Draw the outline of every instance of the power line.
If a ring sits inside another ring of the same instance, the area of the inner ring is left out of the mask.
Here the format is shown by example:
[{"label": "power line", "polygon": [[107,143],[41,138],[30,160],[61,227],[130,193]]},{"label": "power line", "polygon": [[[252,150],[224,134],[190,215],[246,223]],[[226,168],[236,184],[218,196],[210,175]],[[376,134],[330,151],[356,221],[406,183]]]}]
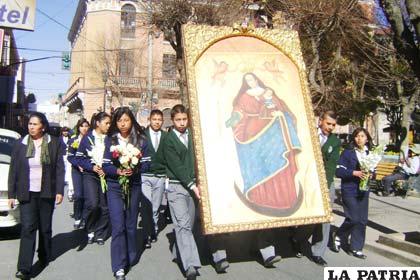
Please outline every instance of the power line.
[{"label": "power line", "polygon": [[[68,8],[73,2],[73,0],[69,0],[68,4],[63,7],[62,9],[55,13],[54,14],[52,17],[54,17],[54,18],[60,14]],[[48,23],[49,20],[46,20],[44,21],[38,25],[36,25],[36,29],[37,31],[43,26],[47,23]],[[33,33],[27,32],[20,36],[16,37],[16,40],[18,40],[22,38],[27,36],[28,35]]]},{"label": "power line", "polygon": [[[105,49],[85,50],[79,50],[71,51],[73,53],[96,52],[109,52],[118,51],[133,50],[137,50],[142,48],[120,48],[118,49]],[[67,52],[71,52],[68,50],[57,50],[49,49],[33,48],[19,47],[13,48],[11,47],[10,49],[24,50],[28,51],[47,52],[53,52],[58,53]]]},{"label": "power line", "polygon": [[[49,19],[62,27],[69,31],[71,31],[71,28],[68,27],[55,19],[44,12],[38,8],[36,8],[36,10]],[[80,34],[79,33],[79,37],[80,37],[98,46],[104,50],[106,49],[106,48],[91,40],[85,37]]]}]

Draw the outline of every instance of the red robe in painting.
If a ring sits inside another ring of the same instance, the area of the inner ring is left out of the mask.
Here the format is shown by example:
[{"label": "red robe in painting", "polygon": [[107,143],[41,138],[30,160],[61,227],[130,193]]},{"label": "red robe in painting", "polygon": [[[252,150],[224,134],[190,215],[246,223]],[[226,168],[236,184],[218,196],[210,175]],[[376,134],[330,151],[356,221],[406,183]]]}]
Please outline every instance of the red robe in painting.
[{"label": "red robe in painting", "polygon": [[[248,200],[253,203],[265,207],[280,209],[286,209],[290,208],[296,203],[297,195],[295,180],[295,176],[297,172],[295,157],[297,150],[293,149],[287,129],[282,129],[284,137],[279,136],[278,141],[284,141],[287,147],[286,157],[290,163],[282,169],[248,192]],[[287,112],[292,116],[295,124],[295,117],[287,107],[285,103],[274,95],[272,98],[275,108],[267,109],[262,96],[255,97],[245,93],[238,98],[233,110],[239,112],[242,116],[241,120],[233,129],[235,140],[239,142],[244,142],[256,136],[269,125],[273,119],[272,112],[276,111]],[[282,127],[285,128],[286,126],[284,119],[280,118]],[[253,160],[252,155],[247,159],[240,160]]]}]

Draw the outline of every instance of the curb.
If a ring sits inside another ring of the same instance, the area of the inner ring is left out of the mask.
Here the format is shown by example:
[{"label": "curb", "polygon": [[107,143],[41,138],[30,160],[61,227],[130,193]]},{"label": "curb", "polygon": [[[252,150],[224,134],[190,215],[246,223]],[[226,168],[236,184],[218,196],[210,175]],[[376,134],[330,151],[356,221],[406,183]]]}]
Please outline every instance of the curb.
[{"label": "curb", "polygon": [[369,242],[370,243],[365,243],[365,244],[364,248],[369,251],[380,254],[381,255],[387,258],[401,263],[408,266],[419,267],[420,267],[420,257],[407,253],[401,251],[378,243],[373,244]]}]

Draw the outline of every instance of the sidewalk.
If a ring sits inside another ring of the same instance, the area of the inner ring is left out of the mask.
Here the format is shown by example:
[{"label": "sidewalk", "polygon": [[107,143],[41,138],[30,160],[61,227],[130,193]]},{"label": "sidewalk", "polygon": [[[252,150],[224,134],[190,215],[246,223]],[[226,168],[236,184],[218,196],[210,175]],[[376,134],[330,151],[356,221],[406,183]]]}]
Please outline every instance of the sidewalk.
[{"label": "sidewalk", "polygon": [[[390,196],[384,197],[371,193],[369,201],[369,219],[366,234],[366,238],[365,249],[378,253],[407,265],[416,266],[420,266],[420,198],[410,196],[406,198]],[[333,207],[334,217],[333,225],[340,226],[344,219],[343,207],[336,203],[340,202],[336,200]],[[339,182],[336,186],[337,193],[340,192]]]}]

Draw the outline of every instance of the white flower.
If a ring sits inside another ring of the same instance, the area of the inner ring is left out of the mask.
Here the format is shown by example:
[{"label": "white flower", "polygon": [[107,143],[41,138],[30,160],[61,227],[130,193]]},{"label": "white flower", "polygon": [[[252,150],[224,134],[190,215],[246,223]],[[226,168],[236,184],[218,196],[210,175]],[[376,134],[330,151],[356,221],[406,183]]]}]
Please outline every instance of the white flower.
[{"label": "white flower", "polygon": [[131,163],[135,166],[138,164],[139,160],[137,157],[133,157],[131,162],[133,162]]},{"label": "white flower", "polygon": [[124,166],[124,165],[128,165],[128,163],[130,159],[128,156],[124,155],[119,158],[120,163]]}]

